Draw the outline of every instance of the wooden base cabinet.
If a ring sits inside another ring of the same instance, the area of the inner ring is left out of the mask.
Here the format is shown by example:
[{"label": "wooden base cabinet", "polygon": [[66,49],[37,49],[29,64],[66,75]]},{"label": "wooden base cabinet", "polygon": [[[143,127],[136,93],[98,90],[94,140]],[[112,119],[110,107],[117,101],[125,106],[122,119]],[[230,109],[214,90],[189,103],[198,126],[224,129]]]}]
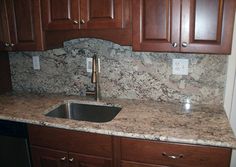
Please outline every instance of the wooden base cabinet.
[{"label": "wooden base cabinet", "polygon": [[121,155],[122,167],[191,167],[230,167],[231,149],[227,148],[223,148],[206,146],[193,145],[162,142],[151,141],[122,138],[121,141]]},{"label": "wooden base cabinet", "polygon": [[112,165],[112,160],[109,158],[105,158],[96,156],[86,155],[75,153],[66,152],[57,150],[50,149],[42,147],[35,146],[31,146],[31,150],[33,163],[34,167],[82,167],[111,167]]},{"label": "wooden base cabinet", "polygon": [[134,139],[87,133],[60,129],[30,125],[28,126],[32,157],[34,167],[230,167],[231,151],[233,151],[229,148],[206,146],[183,144]]}]

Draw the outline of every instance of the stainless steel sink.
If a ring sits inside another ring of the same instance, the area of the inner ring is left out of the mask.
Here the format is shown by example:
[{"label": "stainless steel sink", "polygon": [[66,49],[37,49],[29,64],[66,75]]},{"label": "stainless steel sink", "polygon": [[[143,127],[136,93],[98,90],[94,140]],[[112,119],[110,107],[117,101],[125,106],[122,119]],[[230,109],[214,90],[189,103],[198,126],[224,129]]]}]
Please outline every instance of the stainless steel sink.
[{"label": "stainless steel sink", "polygon": [[119,113],[122,108],[120,107],[111,106],[99,105],[84,104],[74,103],[67,103],[59,106],[48,113],[44,115],[51,117],[71,119],[76,120],[94,122],[108,122],[115,118],[115,116]]}]

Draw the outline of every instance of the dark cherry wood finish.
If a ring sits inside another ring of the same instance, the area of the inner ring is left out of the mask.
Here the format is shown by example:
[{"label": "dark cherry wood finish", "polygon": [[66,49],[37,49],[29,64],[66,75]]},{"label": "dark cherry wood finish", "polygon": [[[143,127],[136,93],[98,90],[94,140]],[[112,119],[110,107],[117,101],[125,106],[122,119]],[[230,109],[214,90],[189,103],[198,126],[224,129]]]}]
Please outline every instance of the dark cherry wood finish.
[{"label": "dark cherry wood finish", "polygon": [[10,36],[8,21],[7,17],[6,0],[0,0],[0,50],[6,50],[10,49],[4,44],[11,43]]},{"label": "dark cherry wood finish", "polygon": [[[222,148],[206,146],[179,144],[162,142],[158,142],[141,140],[130,139],[126,138],[122,138],[121,143],[121,152],[122,166],[127,167],[133,167],[150,166],[147,164],[152,164],[162,166],[188,167],[214,167],[218,166],[223,167],[230,167],[231,149],[227,148]],[[143,163],[147,165],[134,164],[137,163]],[[167,156],[174,156],[176,158],[170,157]]]},{"label": "dark cherry wood finish", "polygon": [[133,50],[140,51],[146,51],[144,50],[153,51],[175,51],[175,52],[179,51],[179,47],[172,47],[173,43],[179,44],[180,34],[180,0],[133,0]]},{"label": "dark cherry wood finish", "polygon": [[206,53],[214,53],[221,54],[219,53],[229,54],[231,51],[233,30],[235,11],[235,0],[181,0],[133,0],[133,49],[139,51],[158,51],[181,52]]},{"label": "dark cherry wood finish", "polygon": [[[33,157],[33,160],[36,167],[56,167],[62,164],[66,166],[75,167],[143,167],[168,167],[172,166],[179,167],[214,167],[218,166],[223,167],[229,167],[230,163],[231,153],[232,149],[228,148],[182,144],[172,143],[133,139],[102,135],[52,128],[33,125],[28,125],[30,143]],[[63,150],[61,151],[55,151],[57,150]],[[47,165],[42,165],[43,163]]]},{"label": "dark cherry wood finish", "polygon": [[50,149],[34,146],[31,147],[31,151],[33,166],[36,167],[64,167],[68,166],[68,153],[66,152]]},{"label": "dark cherry wood finish", "polygon": [[83,29],[95,29],[118,28],[122,28],[123,22],[123,0],[81,0],[81,21],[80,21],[82,30]]},{"label": "dark cherry wood finish", "polygon": [[184,52],[212,53],[224,53],[229,54],[231,51],[232,40],[235,11],[235,0],[204,0],[206,1],[198,0],[183,0],[182,11],[182,30],[181,45],[185,42],[187,43],[187,47],[181,47],[181,51]]},{"label": "dark cherry wood finish", "polygon": [[[112,41],[119,44],[124,45],[132,45],[132,36],[131,19],[132,13],[131,0],[103,0],[99,7],[101,9],[100,13],[96,11],[94,7],[91,6],[87,6],[87,4],[91,3],[95,6],[98,2],[94,0],[94,1],[83,0],[80,4],[82,4],[80,7],[81,15],[81,19],[83,16],[84,24],[79,23],[81,28],[82,29],[68,30],[62,30],[64,31],[56,30],[51,31],[47,30],[45,33],[45,45],[46,49],[50,49],[62,46],[63,42],[71,39],[87,37],[96,38]],[[92,15],[88,15],[89,11],[93,13]],[[112,10],[112,13],[107,12]],[[108,5],[101,5],[102,3]],[[119,13],[121,9],[122,13]],[[96,18],[95,13],[97,16]],[[83,9],[86,8],[86,10]],[[118,10],[118,12],[115,11]],[[104,11],[101,10],[106,10]]]},{"label": "dark cherry wood finish", "polygon": [[79,25],[80,19],[80,1],[78,0],[42,0],[42,17],[44,30],[63,30],[78,29],[80,24]]},{"label": "dark cherry wood finish", "polygon": [[65,150],[69,152],[73,152],[77,153],[86,154],[105,157],[110,158],[112,157],[112,137],[110,136],[94,134],[90,133],[78,132],[73,131],[54,128],[35,126],[32,125],[28,127],[29,133],[30,144],[32,145],[46,147],[59,150]]},{"label": "dark cherry wood finish", "polygon": [[4,3],[6,15],[0,16],[5,18],[6,19],[4,24],[8,23],[8,25],[4,27],[4,39],[6,39],[10,45],[11,50],[15,51],[16,50],[43,50],[42,35],[41,25],[40,8],[40,0],[5,0],[5,5]]},{"label": "dark cherry wood finish", "polygon": [[9,61],[9,57],[7,52],[0,52],[0,93],[3,93],[8,92],[12,90],[11,77]]}]

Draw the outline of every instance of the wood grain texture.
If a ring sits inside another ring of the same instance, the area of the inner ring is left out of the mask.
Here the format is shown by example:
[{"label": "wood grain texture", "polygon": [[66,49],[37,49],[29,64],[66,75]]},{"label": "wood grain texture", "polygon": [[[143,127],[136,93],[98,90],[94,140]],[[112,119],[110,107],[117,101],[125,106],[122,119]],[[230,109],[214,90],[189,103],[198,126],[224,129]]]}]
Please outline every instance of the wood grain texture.
[{"label": "wood grain texture", "polygon": [[32,145],[40,146],[60,150],[65,150],[69,152],[99,156],[110,158],[112,157],[112,138],[109,136],[95,134],[82,132],[77,132],[73,131],[54,128],[43,127],[31,125],[28,126],[30,143]]},{"label": "wood grain texture", "polygon": [[[124,138],[122,138],[121,143],[121,159],[125,161],[130,161],[134,162],[151,164],[171,166],[182,167],[214,167],[218,166],[223,167],[229,167],[230,163],[231,153],[231,149],[227,148],[223,148],[211,147],[195,145],[180,144],[160,142],[149,141]],[[175,156],[178,158],[171,158],[162,154],[164,153],[171,156]],[[178,156],[182,155],[182,157]],[[128,165],[131,166],[133,165]]]},{"label": "wood grain texture", "polygon": [[41,27],[40,6],[40,0],[7,0],[6,2],[5,0],[6,7],[6,11],[7,19],[4,23],[8,25],[4,27],[4,31],[3,32],[5,36],[9,40],[7,40],[9,44],[13,44],[13,46],[8,48],[8,50],[17,51],[25,50],[27,51],[42,50],[43,48],[43,36]]},{"label": "wood grain texture", "polygon": [[175,43],[179,44],[180,26],[180,5],[181,5],[179,0],[163,0],[165,1],[159,0],[133,0],[133,50],[140,51],[168,51],[170,52],[175,51],[175,52],[179,51],[179,47],[173,47],[172,44]]},{"label": "wood grain texture", "polygon": [[66,167],[68,164],[68,154],[67,152],[50,149],[41,147],[33,146],[32,145],[31,150],[32,162],[34,167]]},{"label": "wood grain texture", "polygon": [[[79,29],[80,11],[80,5],[79,0],[42,0],[42,11],[43,29],[46,30],[64,30]],[[75,24],[74,21],[77,21],[78,23],[79,24]]]},{"label": "wood grain texture", "polygon": [[132,13],[131,0],[125,0],[127,1],[123,1],[122,7],[123,15],[122,21],[123,28],[109,28],[101,29],[103,28],[87,29],[74,30],[60,31],[46,31],[45,34],[45,45],[46,49],[52,49],[57,47],[61,47],[63,46],[63,42],[71,39],[80,38],[87,38],[85,37],[92,38],[97,38],[111,41],[117,43],[121,45],[131,45],[132,43],[132,26],[131,21]]},{"label": "wood grain texture", "polygon": [[225,54],[229,54],[231,51],[233,31],[234,20],[235,12],[235,0],[210,0],[206,1],[196,0],[183,0],[182,7],[182,26],[181,39],[181,43],[186,42],[188,47],[182,47],[180,52],[210,53]]},{"label": "wood grain texture", "polygon": [[6,52],[0,52],[0,93],[3,93],[8,92],[12,90],[11,78],[10,67],[8,53]]}]

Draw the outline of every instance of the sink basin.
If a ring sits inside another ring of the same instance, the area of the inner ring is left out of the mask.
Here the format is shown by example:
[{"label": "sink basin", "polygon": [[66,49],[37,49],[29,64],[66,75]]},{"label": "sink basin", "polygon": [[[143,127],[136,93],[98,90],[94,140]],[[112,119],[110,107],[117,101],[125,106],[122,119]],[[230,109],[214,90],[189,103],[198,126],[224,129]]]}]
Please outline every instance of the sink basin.
[{"label": "sink basin", "polygon": [[76,103],[64,103],[66,104],[62,104],[53,110],[46,114],[45,115],[50,117],[61,118],[71,119],[76,120],[94,122],[108,122],[115,118],[115,116],[119,113],[122,108],[120,107],[111,106],[99,105],[84,104]]}]

